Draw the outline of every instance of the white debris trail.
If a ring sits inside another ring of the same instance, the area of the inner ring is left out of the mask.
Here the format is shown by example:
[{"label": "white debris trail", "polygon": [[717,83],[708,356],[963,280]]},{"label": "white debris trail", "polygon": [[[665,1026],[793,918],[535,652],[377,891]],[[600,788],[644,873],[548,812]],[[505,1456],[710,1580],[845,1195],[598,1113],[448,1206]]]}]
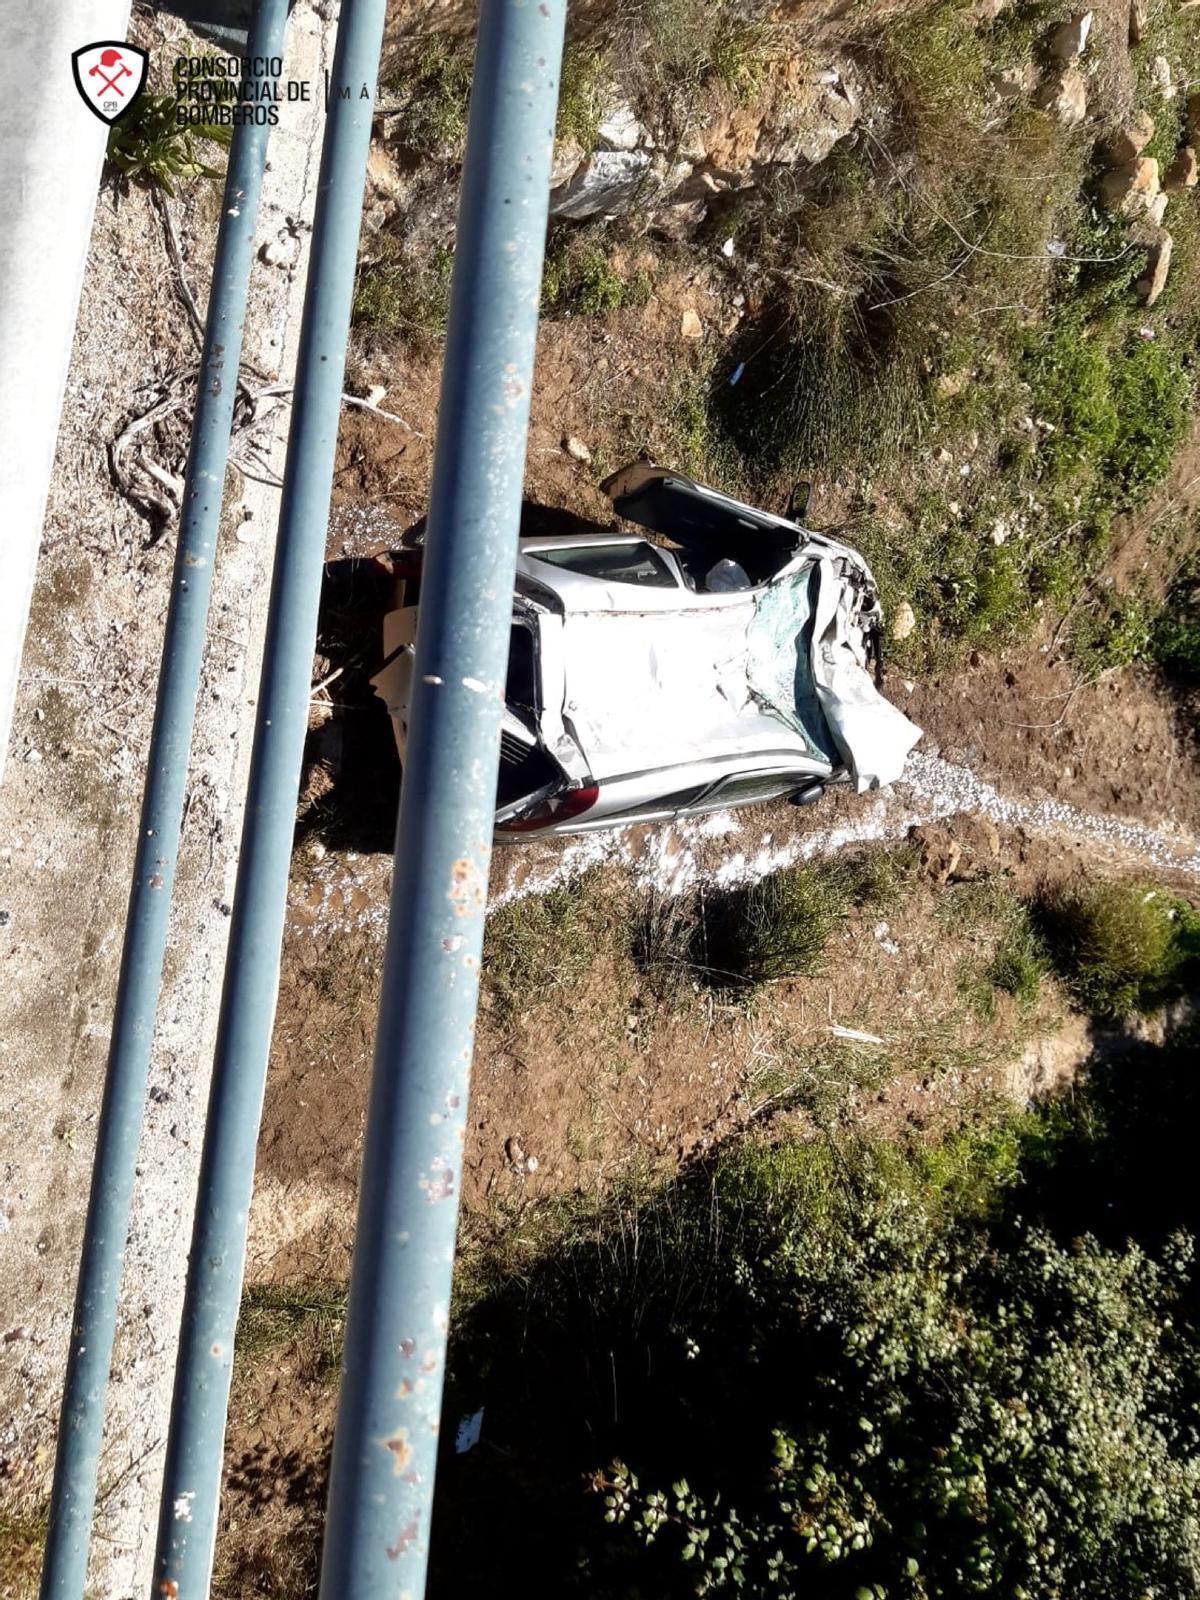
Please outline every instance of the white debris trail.
[{"label": "white debris trail", "polygon": [[[1182,833],[1155,829],[1125,818],[1087,813],[1065,802],[1049,799],[1027,801],[1007,797],[965,768],[932,754],[913,752],[895,792],[864,798],[862,814],[852,822],[778,839],[770,832],[744,844],[745,824],[729,812],[650,830],[635,829],[585,834],[569,839],[552,862],[522,874],[524,861],[514,860],[504,884],[492,893],[492,906],[547,893],[574,881],[592,868],[609,865],[626,867],[639,887],[672,897],[705,883],[724,888],[753,881],[812,857],[830,857],[853,845],[901,839],[912,826],[966,814],[980,816],[1002,825],[1020,825],[1039,832],[1063,832],[1127,850],[1151,865],[1200,877],[1200,852],[1194,839]],[[704,844],[721,837],[737,847],[720,862],[708,861],[714,852]]]}]

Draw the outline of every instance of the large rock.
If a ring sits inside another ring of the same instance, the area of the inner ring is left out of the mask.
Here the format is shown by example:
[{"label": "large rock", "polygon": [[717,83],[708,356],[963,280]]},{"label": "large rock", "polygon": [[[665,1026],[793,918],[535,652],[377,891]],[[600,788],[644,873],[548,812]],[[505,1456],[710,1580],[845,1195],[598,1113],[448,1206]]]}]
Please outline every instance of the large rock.
[{"label": "large rock", "polygon": [[1065,65],[1077,60],[1086,48],[1095,15],[1089,11],[1074,14],[1069,20],[1059,25],[1051,36],[1050,51],[1054,59]]},{"label": "large rock", "polygon": [[579,220],[599,216],[618,216],[629,210],[646,184],[651,162],[651,154],[642,150],[626,151],[597,151],[585,159],[570,178],[550,192],[550,216]]},{"label": "large rock", "polygon": [[1153,118],[1146,111],[1138,111],[1122,129],[1105,140],[1101,150],[1110,165],[1121,166],[1133,160],[1140,155],[1153,138],[1155,130]]},{"label": "large rock", "polygon": [[1195,146],[1186,144],[1180,149],[1167,171],[1162,185],[1165,192],[1174,193],[1196,187],[1200,173],[1200,167]]},{"label": "large rock", "polygon": [[1037,105],[1054,116],[1061,125],[1068,129],[1077,126],[1083,121],[1087,111],[1087,83],[1083,73],[1077,65],[1069,65],[1054,73],[1046,80],[1037,96]]},{"label": "large rock", "polygon": [[1178,91],[1169,59],[1165,56],[1160,55],[1154,58],[1151,68],[1151,78],[1164,100],[1170,100],[1176,97]]},{"label": "large rock", "polygon": [[1146,271],[1136,284],[1137,293],[1147,307],[1152,306],[1159,298],[1165,286],[1169,271],[1173,246],[1172,236],[1166,230],[1160,230],[1149,246],[1147,253]]},{"label": "large rock", "polygon": [[1147,224],[1156,228],[1162,225],[1169,200],[1169,196],[1161,191],[1147,206],[1145,216]]},{"label": "large rock", "polygon": [[1158,196],[1161,188],[1158,162],[1153,158],[1141,156],[1104,174],[1100,186],[1100,196],[1105,208],[1114,214],[1129,218],[1142,216]]}]

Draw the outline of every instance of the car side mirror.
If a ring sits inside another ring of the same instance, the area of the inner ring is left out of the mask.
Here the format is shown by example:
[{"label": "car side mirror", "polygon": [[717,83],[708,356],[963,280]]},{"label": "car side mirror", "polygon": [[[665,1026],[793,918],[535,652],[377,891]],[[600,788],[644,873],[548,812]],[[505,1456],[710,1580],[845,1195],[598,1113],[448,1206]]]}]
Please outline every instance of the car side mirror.
[{"label": "car side mirror", "polygon": [[808,481],[799,481],[793,486],[784,515],[788,520],[802,524],[808,516],[812,493],[812,484]]}]

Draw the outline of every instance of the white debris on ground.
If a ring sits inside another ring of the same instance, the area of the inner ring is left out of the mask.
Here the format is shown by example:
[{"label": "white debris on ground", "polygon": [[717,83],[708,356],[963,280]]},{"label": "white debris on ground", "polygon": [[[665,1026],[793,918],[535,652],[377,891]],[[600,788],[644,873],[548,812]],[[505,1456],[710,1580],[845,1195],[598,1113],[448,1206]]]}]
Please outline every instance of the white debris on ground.
[{"label": "white debris on ground", "polygon": [[[523,859],[513,859],[500,886],[492,891],[492,906],[553,891],[598,866],[624,866],[640,888],[671,897],[708,883],[724,888],[749,883],[805,860],[835,855],[851,846],[904,838],[911,827],[966,814],[1042,832],[1059,831],[1122,849],[1149,865],[1200,876],[1200,852],[1194,839],[1117,817],[1089,814],[1065,802],[1048,799],[1032,801],[1008,798],[964,767],[920,751],[909,756],[903,778],[892,792],[878,795],[862,807],[855,820],[778,839],[770,833],[751,839],[745,822],[728,811],[656,829],[584,834],[568,839],[554,860],[529,870]],[[709,841],[724,837],[730,844],[729,853],[715,863]]]}]

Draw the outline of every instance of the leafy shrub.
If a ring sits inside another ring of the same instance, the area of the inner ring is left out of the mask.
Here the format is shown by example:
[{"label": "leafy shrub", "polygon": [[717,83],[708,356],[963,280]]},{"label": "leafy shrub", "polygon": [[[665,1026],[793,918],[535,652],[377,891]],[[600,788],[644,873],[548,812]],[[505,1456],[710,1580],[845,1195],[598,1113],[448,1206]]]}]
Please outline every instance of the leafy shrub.
[{"label": "leafy shrub", "polygon": [[1200,917],[1187,903],[1159,889],[1141,883],[1113,882],[1062,891],[1045,899],[1039,911],[1051,955],[1062,977],[1084,1006],[1099,1016],[1119,1017],[1160,1004],[1176,990],[1183,968],[1200,957]]},{"label": "leafy shrub", "polygon": [[231,126],[180,126],[176,121],[177,98],[173,95],[144,93],[131,114],[112,127],[107,143],[107,159],[124,177],[144,187],[157,187],[173,198],[176,180],[204,177],[217,181],[223,179],[224,171],[201,158],[200,147],[205,143],[227,150],[233,136]]},{"label": "leafy shrub", "polygon": [[[1022,1216],[1020,1183],[1031,1145],[1049,1165],[1061,1132],[1036,1115],[906,1157],[888,1146],[747,1144],[641,1202],[624,1195],[521,1274],[514,1293],[477,1305],[455,1357],[451,1404],[485,1402],[503,1469],[444,1514],[442,1561],[482,1539],[490,1558],[527,1501],[543,1508],[540,1579],[548,1591],[619,1597],[741,1593],[833,1599],[948,1600],[971,1594],[1002,1596],[1193,1594],[1200,1563],[1200,1416],[1188,1238],[1172,1232],[1157,1254],[1125,1241],[1110,1249],[1085,1236],[1063,1244],[1048,1227]],[[589,1528],[571,1482],[587,1470],[602,1523]]]}]

